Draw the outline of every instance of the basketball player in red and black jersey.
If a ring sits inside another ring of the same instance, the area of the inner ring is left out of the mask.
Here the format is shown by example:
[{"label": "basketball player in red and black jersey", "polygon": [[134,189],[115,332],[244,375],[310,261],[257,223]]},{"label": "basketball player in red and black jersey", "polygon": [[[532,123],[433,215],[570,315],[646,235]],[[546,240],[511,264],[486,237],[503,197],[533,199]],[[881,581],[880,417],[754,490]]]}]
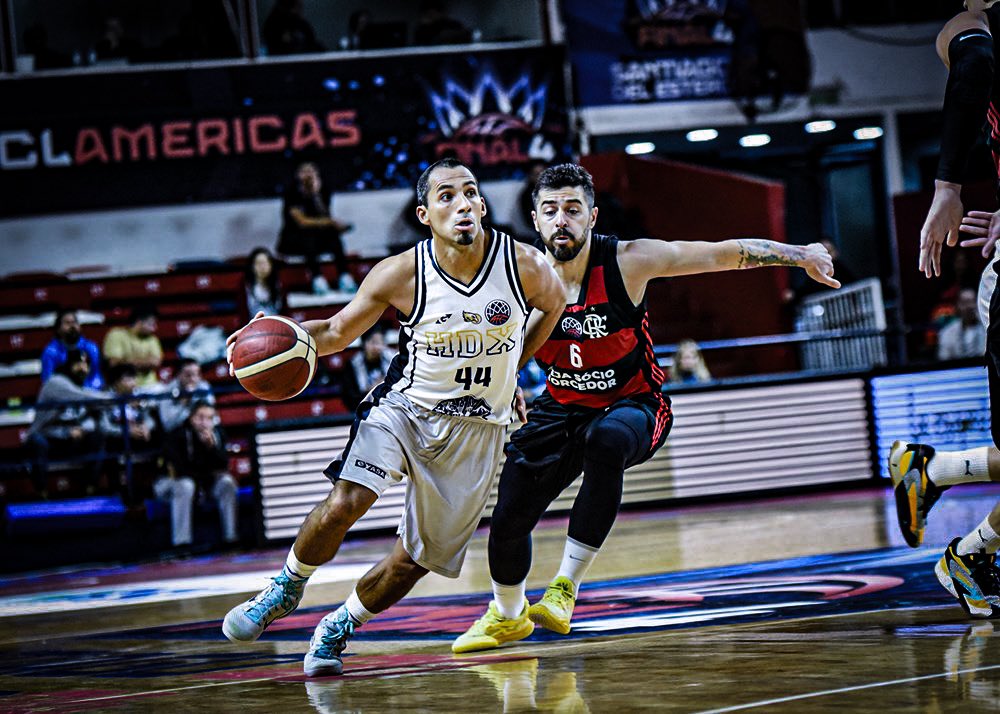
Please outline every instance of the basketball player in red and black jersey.
[{"label": "basketball player in red and black jersey", "polygon": [[[534,356],[547,375],[547,391],[536,399],[526,424],[512,435],[499,485],[499,500],[492,514],[489,553],[494,598],[486,614],[452,644],[455,653],[486,649],[529,636],[535,623],[562,634],[568,633],[577,591],[586,571],[613,526],[621,500],[624,469],[649,459],[665,440],[673,421],[669,403],[662,393],[663,373],[654,359],[645,301],[646,283],[655,278],[767,266],[800,266],[815,280],[835,288],[832,259],[823,245],[793,246],[760,239],[730,240],[716,243],[643,239],[626,242],[593,232],[597,219],[592,176],[579,165],[565,164],[545,169],[533,191],[533,217],[549,262],[563,282],[567,305],[556,328]],[[583,481],[571,513],[567,542],[560,570],[539,603],[529,607],[525,597],[525,582],[531,563],[531,532],[550,503],[583,472]]]},{"label": "basketball player in red and black jersey", "polygon": [[[1000,256],[994,249],[1000,232],[1000,212],[971,211],[963,218],[962,190],[970,151],[985,128],[998,172],[998,191],[1000,195],[1000,74],[994,70],[1000,59],[1000,1],[967,0],[966,10],[952,18],[941,31],[935,45],[939,56],[949,70],[943,110],[943,133],[933,201],[922,230],[919,268],[928,277],[941,274],[941,256],[943,245],[956,246],[960,232],[973,237],[961,241],[962,247],[981,247],[983,256],[991,259],[980,280],[979,299],[980,316],[987,328],[986,363],[988,375],[993,441],[1000,446],[1000,295],[996,290]],[[914,548],[922,544],[928,514],[946,488],[967,483],[1000,481],[1000,451],[993,445],[951,452],[937,451],[930,445],[896,441],[890,449],[889,473],[893,482],[899,523],[906,542]],[[1000,544],[1000,503],[969,534],[953,538],[934,568],[938,581],[973,618],[1000,618],[1000,573],[995,560]]]}]

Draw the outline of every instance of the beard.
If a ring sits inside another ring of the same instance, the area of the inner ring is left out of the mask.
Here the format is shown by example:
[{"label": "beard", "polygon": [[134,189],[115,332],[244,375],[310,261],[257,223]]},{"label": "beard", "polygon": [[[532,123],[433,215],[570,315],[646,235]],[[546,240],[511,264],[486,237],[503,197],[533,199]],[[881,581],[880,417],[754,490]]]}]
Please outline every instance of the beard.
[{"label": "beard", "polygon": [[457,241],[456,241],[458,245],[472,245],[474,241],[475,236],[472,234],[463,232],[459,234]]},{"label": "beard", "polygon": [[[578,255],[585,245],[585,240],[579,240],[574,236],[567,232],[559,232],[552,235],[549,241],[544,241],[549,251],[555,259],[561,262],[567,262],[572,260]],[[568,238],[574,242],[568,245],[556,246],[554,242],[558,238]]]},{"label": "beard", "polygon": [[79,330],[71,330],[63,333],[62,338],[63,342],[69,345],[75,344],[79,339],[81,334]]}]

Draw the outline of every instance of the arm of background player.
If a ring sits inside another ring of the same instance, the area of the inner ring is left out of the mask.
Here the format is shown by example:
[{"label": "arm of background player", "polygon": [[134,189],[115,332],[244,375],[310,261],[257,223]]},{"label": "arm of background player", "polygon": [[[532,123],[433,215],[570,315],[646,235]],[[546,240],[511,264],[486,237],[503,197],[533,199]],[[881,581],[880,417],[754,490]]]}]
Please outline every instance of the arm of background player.
[{"label": "arm of background player", "polygon": [[383,260],[375,265],[362,282],[352,300],[340,312],[325,320],[306,321],[302,325],[315,339],[319,357],[343,351],[366,331],[373,326],[389,307],[395,307],[407,315],[413,308],[414,280],[415,282],[413,250]]},{"label": "arm of background player", "polygon": [[647,282],[654,278],[773,266],[802,267],[812,279],[838,289],[841,283],[834,279],[832,259],[824,246],[818,243],[802,246],[792,245],[761,239],[737,239],[718,242],[684,241],[665,241],[649,239],[620,242],[618,259],[628,292],[636,304],[641,300]]},{"label": "arm of background player", "polygon": [[532,246],[516,243],[515,248],[518,272],[528,305],[540,314],[532,314],[528,321],[523,350],[518,367],[523,367],[549,336],[566,306],[565,290],[561,281],[551,266],[546,262],[542,253]]},{"label": "arm of background player", "polygon": [[958,240],[963,211],[961,190],[969,154],[979,135],[985,122],[993,80],[993,41],[986,16],[983,12],[966,11],[956,16],[946,24],[937,38],[936,47],[939,56],[950,70],[944,99],[941,153],[935,183],[934,198],[921,232],[919,268],[927,277],[941,274],[941,253],[944,243],[954,247]]}]

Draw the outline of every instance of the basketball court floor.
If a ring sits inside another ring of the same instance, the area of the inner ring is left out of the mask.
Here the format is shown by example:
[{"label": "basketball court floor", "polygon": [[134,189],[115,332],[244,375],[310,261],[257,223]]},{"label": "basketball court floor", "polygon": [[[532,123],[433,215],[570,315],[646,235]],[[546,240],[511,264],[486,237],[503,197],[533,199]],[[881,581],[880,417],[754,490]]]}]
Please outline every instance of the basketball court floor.
[{"label": "basketball court floor", "polygon": [[[285,549],[131,566],[93,566],[0,578],[0,711],[479,712],[551,711],[556,712],[865,712],[869,711],[992,712],[1000,711],[1000,622],[970,620],[935,580],[932,566],[949,540],[976,525],[1000,495],[994,487],[949,490],[932,514],[925,548],[908,549],[899,537],[889,492],[877,489],[623,514],[582,589],[570,636],[537,631],[530,639],[489,652],[453,657],[449,642],[480,615],[489,598],[485,529],[478,533],[458,582],[429,575],[408,598],[361,629],[347,651],[344,676],[308,680],[300,669],[309,636],[319,618],[348,595],[356,578],[390,548],[391,538],[346,543],[336,563],[319,570],[296,613],[275,623],[255,645],[237,646],[223,639],[219,622],[229,608],[262,587],[284,562]],[[529,586],[535,597],[558,569],[566,521],[546,521],[535,536],[535,561]]]}]

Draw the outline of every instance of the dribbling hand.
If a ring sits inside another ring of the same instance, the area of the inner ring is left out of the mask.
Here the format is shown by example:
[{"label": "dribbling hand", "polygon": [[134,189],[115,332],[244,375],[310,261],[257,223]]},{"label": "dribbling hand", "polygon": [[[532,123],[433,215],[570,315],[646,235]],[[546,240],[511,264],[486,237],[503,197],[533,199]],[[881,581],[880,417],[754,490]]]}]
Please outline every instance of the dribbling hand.
[{"label": "dribbling hand", "polygon": [[[232,358],[237,338],[246,326],[244,326],[230,335],[227,339],[226,344],[226,357],[229,369],[229,373],[231,377],[235,377],[235,369],[232,363]],[[265,316],[264,311],[258,311],[250,321],[252,322]]]},{"label": "dribbling hand", "polygon": [[961,247],[975,247],[982,246],[981,254],[985,258],[990,258],[1000,233],[1000,210],[995,213],[980,211],[970,211],[963,219],[959,230],[963,233],[977,237],[968,238],[960,242]]}]

